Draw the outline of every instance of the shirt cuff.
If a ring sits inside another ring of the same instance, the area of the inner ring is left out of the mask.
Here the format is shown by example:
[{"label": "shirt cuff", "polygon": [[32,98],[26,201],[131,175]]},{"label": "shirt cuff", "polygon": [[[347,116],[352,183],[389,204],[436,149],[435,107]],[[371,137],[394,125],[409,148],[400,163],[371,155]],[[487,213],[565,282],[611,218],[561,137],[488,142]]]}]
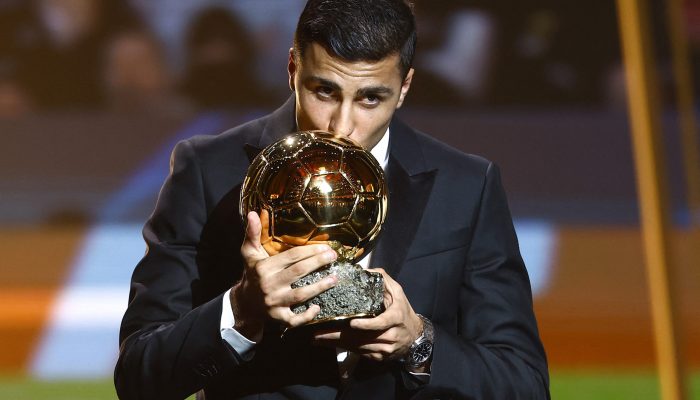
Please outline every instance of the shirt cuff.
[{"label": "shirt cuff", "polygon": [[411,372],[404,369],[403,373],[400,374],[402,380],[405,388],[409,390],[416,390],[421,388],[430,383],[431,373],[425,373]]},{"label": "shirt cuff", "polygon": [[223,298],[222,311],[220,323],[220,331],[222,339],[228,343],[244,361],[250,361],[255,354],[255,348],[256,342],[251,341],[232,327],[235,325],[235,319],[230,300],[230,294],[231,288],[224,294]]}]

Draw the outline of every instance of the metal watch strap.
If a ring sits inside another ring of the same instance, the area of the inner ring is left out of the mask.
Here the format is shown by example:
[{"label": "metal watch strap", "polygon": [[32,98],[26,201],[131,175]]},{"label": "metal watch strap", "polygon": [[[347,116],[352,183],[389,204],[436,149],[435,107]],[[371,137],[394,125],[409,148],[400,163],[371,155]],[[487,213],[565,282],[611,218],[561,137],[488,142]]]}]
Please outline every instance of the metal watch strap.
[{"label": "metal watch strap", "polygon": [[420,314],[417,314],[419,318],[423,321],[423,330],[419,336],[411,345],[407,355],[404,359],[405,365],[410,368],[419,368],[426,364],[431,357],[434,338],[434,331],[432,322],[427,318]]}]

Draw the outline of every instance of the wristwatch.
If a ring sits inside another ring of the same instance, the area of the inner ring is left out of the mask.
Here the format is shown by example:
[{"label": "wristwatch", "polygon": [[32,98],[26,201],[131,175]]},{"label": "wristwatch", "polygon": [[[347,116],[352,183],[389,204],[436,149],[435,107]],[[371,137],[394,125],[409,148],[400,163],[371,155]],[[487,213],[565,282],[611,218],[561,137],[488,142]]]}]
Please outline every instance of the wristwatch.
[{"label": "wristwatch", "polygon": [[416,369],[425,366],[432,354],[434,337],[434,331],[432,322],[421,314],[417,314],[419,318],[423,321],[423,329],[420,335],[411,345],[406,356],[403,359],[404,364],[410,369]]}]

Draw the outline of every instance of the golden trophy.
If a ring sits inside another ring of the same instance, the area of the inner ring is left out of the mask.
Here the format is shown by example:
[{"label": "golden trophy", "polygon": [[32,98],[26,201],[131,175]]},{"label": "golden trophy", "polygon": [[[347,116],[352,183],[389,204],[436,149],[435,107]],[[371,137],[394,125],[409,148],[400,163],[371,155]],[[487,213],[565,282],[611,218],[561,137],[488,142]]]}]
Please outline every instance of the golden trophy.
[{"label": "golden trophy", "polygon": [[312,299],[291,308],[296,313],[301,313],[313,304],[320,305],[321,311],[310,324],[376,316],[383,311],[383,279],[381,274],[366,271],[355,263],[368,254],[376,242],[387,213],[387,189],[382,168],[371,154],[349,139],[321,131],[302,131],[290,135],[265,148],[251,163],[241,189],[240,213],[244,221],[250,211],[257,211],[262,221],[261,243],[269,255],[274,255],[295,246],[317,243],[327,243],[339,254],[336,261],[311,273],[292,284],[294,288],[313,283],[332,273],[338,277],[337,285]]}]

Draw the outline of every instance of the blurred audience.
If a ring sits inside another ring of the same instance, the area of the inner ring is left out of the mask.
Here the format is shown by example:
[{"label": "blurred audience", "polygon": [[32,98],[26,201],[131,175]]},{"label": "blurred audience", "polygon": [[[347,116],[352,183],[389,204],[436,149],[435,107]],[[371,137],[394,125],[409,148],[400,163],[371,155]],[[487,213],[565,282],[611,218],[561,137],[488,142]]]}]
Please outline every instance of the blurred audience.
[{"label": "blurred audience", "polygon": [[495,29],[492,16],[487,12],[467,2],[456,0],[448,0],[441,2],[439,7],[427,0],[418,0],[416,4],[416,12],[420,50],[414,63],[416,70],[408,104],[423,106],[459,106],[469,102],[473,103],[482,100],[488,85],[491,60],[495,44]]},{"label": "blurred audience", "polygon": [[102,53],[111,36],[118,30],[139,24],[139,20],[125,1],[119,0],[36,0],[31,3],[39,36],[34,45],[32,51],[23,61],[24,80],[36,102],[42,107],[56,109],[94,108],[102,105],[104,100],[101,72]]},{"label": "blurred audience", "polygon": [[252,40],[243,23],[227,8],[215,7],[203,11],[194,19],[187,32],[185,47],[186,51],[186,64],[182,87],[184,93],[203,109],[230,109],[241,106],[252,107],[267,105],[271,102],[267,91],[255,76],[254,69],[256,54]]},{"label": "blurred audience", "polygon": [[107,43],[103,78],[106,91],[106,105],[110,111],[121,113],[148,115],[156,117],[183,117],[191,113],[192,108],[188,102],[175,92],[175,81],[173,75],[165,61],[165,57],[161,45],[153,35],[144,29],[130,29],[118,33]]},{"label": "blurred audience", "polygon": [[491,101],[496,104],[529,105],[581,105],[602,104],[606,94],[605,85],[610,69],[619,61],[619,46],[615,2],[586,2],[554,0],[539,0],[527,2],[503,4],[499,2],[487,5],[496,17],[499,30],[498,55],[494,77]]},{"label": "blurred audience", "polygon": [[[34,111],[103,109],[129,113],[183,116],[194,110],[236,111],[271,107],[287,94],[284,70],[266,69],[266,51],[286,40],[291,43],[280,23],[261,22],[249,13],[236,14],[233,5],[215,2],[183,3],[166,0],[147,2],[119,0],[0,0],[0,118],[18,117]],[[417,53],[415,78],[407,104],[411,106],[461,107],[466,106],[587,106],[620,107],[626,105],[615,8],[614,3],[541,0],[522,2],[494,2],[483,0],[415,0],[421,50]],[[653,0],[655,45],[661,68],[664,100],[673,99],[663,1]],[[178,33],[173,40],[184,49],[184,68],[166,57],[166,48],[153,34],[155,27],[145,25],[140,16],[152,24],[158,22],[160,29],[179,14],[180,26],[187,26],[183,41]],[[700,1],[692,0],[684,4],[695,71],[700,63]],[[700,79],[695,79],[696,86],[700,91]],[[267,7],[261,3],[256,10]]]},{"label": "blurred audience", "polygon": [[32,108],[30,98],[20,83],[16,80],[0,76],[0,120],[5,119],[19,118],[28,114]]},{"label": "blurred audience", "polygon": [[37,44],[39,34],[28,3],[18,0],[0,1],[0,119],[11,118],[24,116],[32,107],[33,102],[27,88],[23,74],[23,62],[33,51]]},{"label": "blurred audience", "polygon": [[549,106],[605,104],[609,78],[619,60],[619,51],[615,4],[552,0],[540,0],[524,2],[496,2],[481,0],[446,0],[438,5],[428,0],[416,0],[419,34],[420,57],[416,60],[416,77],[409,104],[430,105],[485,105],[520,106],[545,105]]}]

